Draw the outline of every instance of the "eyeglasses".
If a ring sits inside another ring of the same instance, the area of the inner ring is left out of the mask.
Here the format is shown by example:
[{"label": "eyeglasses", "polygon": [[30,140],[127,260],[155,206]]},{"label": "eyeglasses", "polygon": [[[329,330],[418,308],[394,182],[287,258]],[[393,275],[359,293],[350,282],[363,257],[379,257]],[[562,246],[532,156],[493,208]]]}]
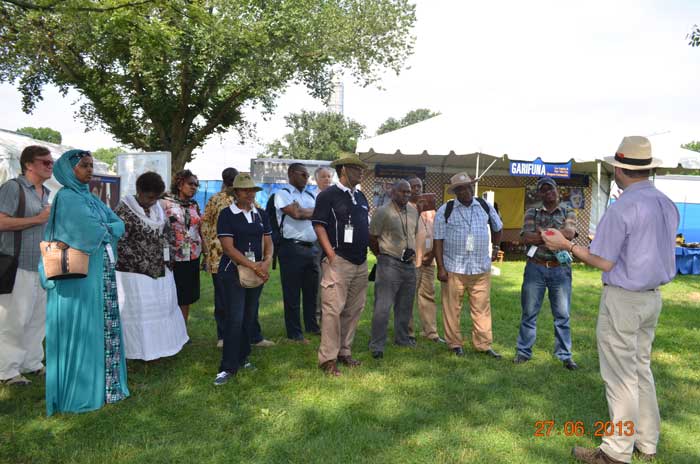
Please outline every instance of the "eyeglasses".
[{"label": "eyeglasses", "polygon": [[54,161],[52,160],[44,160],[36,159],[33,161],[42,163],[44,167],[50,167],[54,165]]}]

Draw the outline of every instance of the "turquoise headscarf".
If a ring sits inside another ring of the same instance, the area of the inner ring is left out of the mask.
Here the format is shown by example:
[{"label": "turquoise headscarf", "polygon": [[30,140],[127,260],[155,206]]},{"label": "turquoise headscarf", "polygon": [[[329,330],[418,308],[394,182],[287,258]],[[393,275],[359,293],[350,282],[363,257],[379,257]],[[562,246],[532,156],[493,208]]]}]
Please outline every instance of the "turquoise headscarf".
[{"label": "turquoise headscarf", "polygon": [[94,195],[90,191],[87,184],[83,184],[77,179],[73,170],[82,157],[91,155],[84,150],[71,150],[62,154],[54,167],[54,176],[64,187],[57,193],[53,203],[45,234],[45,240],[58,240],[66,243],[72,247],[91,254],[104,244],[117,239],[122,235],[124,227],[122,222],[111,210]]}]

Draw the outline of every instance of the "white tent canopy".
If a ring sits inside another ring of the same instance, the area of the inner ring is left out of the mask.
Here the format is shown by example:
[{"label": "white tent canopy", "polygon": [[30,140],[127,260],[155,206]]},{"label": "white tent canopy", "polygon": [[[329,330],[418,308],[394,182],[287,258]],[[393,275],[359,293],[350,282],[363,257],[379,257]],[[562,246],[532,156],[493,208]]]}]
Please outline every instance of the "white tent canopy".
[{"label": "white tent canopy", "polygon": [[416,157],[412,164],[439,167],[476,168],[476,156],[467,156],[479,154],[482,164],[494,159],[532,161],[537,158],[548,163],[565,163],[571,160],[578,164],[577,169],[595,173],[597,161],[613,154],[624,135],[643,135],[651,139],[654,157],[663,159],[665,168],[685,168],[692,169],[700,167],[700,155],[679,146],[700,137],[688,128],[672,127],[650,117],[631,117],[612,113],[588,114],[581,113],[496,111],[492,109],[484,111],[467,109],[458,115],[444,114],[398,130],[358,141],[357,151],[362,159],[374,163],[397,163],[397,155]]}]

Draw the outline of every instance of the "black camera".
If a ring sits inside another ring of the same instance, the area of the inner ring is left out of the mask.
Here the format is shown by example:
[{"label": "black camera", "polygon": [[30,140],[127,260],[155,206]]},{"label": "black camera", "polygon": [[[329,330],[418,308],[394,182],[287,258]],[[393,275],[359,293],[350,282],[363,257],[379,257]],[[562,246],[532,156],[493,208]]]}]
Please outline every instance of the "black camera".
[{"label": "black camera", "polygon": [[414,259],[415,255],[415,250],[409,248],[405,248],[402,253],[401,260],[403,262],[410,262]]}]

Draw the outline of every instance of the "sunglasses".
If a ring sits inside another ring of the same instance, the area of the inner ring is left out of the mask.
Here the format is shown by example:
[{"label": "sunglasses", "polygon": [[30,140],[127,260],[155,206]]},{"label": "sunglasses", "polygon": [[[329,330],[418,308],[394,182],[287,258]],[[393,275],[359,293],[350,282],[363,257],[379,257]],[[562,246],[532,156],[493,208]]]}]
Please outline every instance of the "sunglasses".
[{"label": "sunglasses", "polygon": [[40,162],[44,167],[50,167],[54,165],[54,161],[52,160],[40,160],[38,159],[34,161],[36,162]]},{"label": "sunglasses", "polygon": [[69,159],[74,160],[79,160],[87,156],[92,156],[90,151],[81,151],[79,152],[77,152],[71,155]]}]

